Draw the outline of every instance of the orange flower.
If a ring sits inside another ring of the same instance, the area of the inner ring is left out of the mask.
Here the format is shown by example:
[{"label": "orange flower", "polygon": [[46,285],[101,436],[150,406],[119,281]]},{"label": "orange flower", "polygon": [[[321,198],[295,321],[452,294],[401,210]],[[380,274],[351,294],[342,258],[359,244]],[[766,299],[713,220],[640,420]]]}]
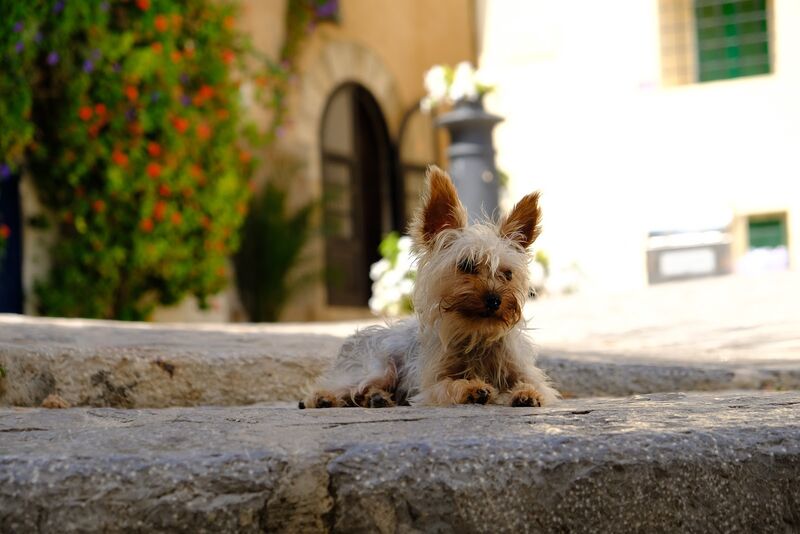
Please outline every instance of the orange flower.
[{"label": "orange flower", "polygon": [[4,240],[9,238],[11,234],[11,231],[9,226],[5,224],[0,224],[0,238],[4,239]]},{"label": "orange flower", "polygon": [[235,19],[231,16],[226,16],[223,22],[224,28],[227,30],[231,30],[234,28],[235,24]]},{"label": "orange flower", "polygon": [[104,201],[102,199],[98,199],[94,201],[92,205],[93,209],[96,213],[102,213],[105,209],[106,206]]},{"label": "orange flower", "polygon": [[182,57],[181,53],[177,50],[173,50],[170,54],[171,59],[174,63],[178,63],[182,58]]},{"label": "orange flower", "polygon": [[143,11],[147,11],[149,9],[150,5],[150,0],[136,0],[136,4],[139,9]]},{"label": "orange flower", "polygon": [[159,54],[163,51],[163,46],[161,42],[156,42],[152,43],[151,47],[153,51]]},{"label": "orange flower", "polygon": [[146,171],[149,176],[154,179],[160,177],[162,170],[162,166],[155,162],[150,162],[147,166]]},{"label": "orange flower", "polygon": [[100,116],[104,116],[106,114],[107,110],[106,106],[102,103],[97,103],[99,104],[96,104],[94,109],[95,113]]},{"label": "orange flower", "polygon": [[189,126],[189,122],[186,118],[180,117],[175,117],[173,120],[173,125],[179,133],[185,133]]},{"label": "orange flower", "polygon": [[194,192],[190,187],[185,187],[182,189],[182,193],[185,198],[190,198],[193,196]]},{"label": "orange flower", "polygon": [[169,186],[165,184],[161,184],[159,187],[159,194],[162,196],[166,197],[170,196],[171,192],[171,190]]},{"label": "orange flower", "polygon": [[219,109],[216,111],[216,115],[219,120],[226,120],[230,115],[227,109],[221,108],[223,109]]},{"label": "orange flower", "polygon": [[84,106],[80,108],[79,113],[80,120],[87,121],[91,119],[93,115],[93,111],[91,107],[89,106]]},{"label": "orange flower", "polygon": [[252,154],[249,152],[245,150],[241,150],[239,153],[239,157],[240,161],[241,162],[245,164],[250,162],[252,158]]},{"label": "orange flower", "polygon": [[201,98],[205,99],[209,99],[213,97],[214,95],[214,91],[213,87],[204,84],[200,88],[198,92],[198,94]]},{"label": "orange flower", "polygon": [[205,229],[209,229],[211,225],[211,221],[209,217],[207,215],[203,215],[201,218],[200,223]]},{"label": "orange flower", "polygon": [[111,154],[111,159],[115,164],[121,167],[125,167],[128,163],[128,157],[125,153],[118,149],[115,149]]},{"label": "orange flower", "polygon": [[212,133],[211,127],[206,123],[200,123],[197,127],[197,134],[200,139],[205,140],[209,139]]},{"label": "orange flower", "polygon": [[247,207],[245,203],[241,202],[236,205],[236,211],[241,215],[245,215],[247,212]]},{"label": "orange flower", "polygon": [[156,204],[154,208],[154,212],[153,213],[155,218],[160,221],[164,219],[165,213],[166,213],[167,205],[163,200],[159,200]]},{"label": "orange flower", "polygon": [[153,157],[159,157],[162,151],[161,148],[159,144],[153,141],[149,142],[147,146],[147,150],[150,156]]},{"label": "orange flower", "polygon": [[171,16],[173,26],[177,27],[176,28],[180,26],[182,22],[182,18],[180,14],[174,12]]},{"label": "orange flower", "polygon": [[163,32],[167,30],[169,25],[169,21],[166,16],[162,15],[157,15],[154,20],[155,27],[158,31]]},{"label": "orange flower", "polygon": [[129,132],[135,135],[140,135],[144,132],[143,127],[138,121],[130,124],[128,127]]},{"label": "orange flower", "polygon": [[134,102],[138,99],[139,95],[138,89],[134,86],[130,85],[125,87],[125,94],[129,101]]},{"label": "orange flower", "polygon": [[232,50],[228,49],[227,49],[222,52],[222,60],[227,64],[229,64],[233,62],[235,58],[235,54]]},{"label": "orange flower", "polygon": [[101,124],[100,122],[94,124],[89,127],[88,132],[91,137],[95,137],[98,135]]},{"label": "orange flower", "polygon": [[148,233],[152,231],[153,229],[153,221],[149,218],[144,218],[140,223],[140,229],[145,232]]},{"label": "orange flower", "polygon": [[182,221],[182,218],[181,213],[176,211],[172,213],[171,218],[171,222],[176,226],[180,225]]}]

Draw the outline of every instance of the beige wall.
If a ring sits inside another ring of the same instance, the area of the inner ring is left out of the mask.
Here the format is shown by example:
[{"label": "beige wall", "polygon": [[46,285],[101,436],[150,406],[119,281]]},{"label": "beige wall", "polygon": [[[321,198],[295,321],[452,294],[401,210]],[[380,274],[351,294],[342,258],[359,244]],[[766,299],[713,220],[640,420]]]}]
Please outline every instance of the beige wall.
[{"label": "beige wall", "polygon": [[648,231],[667,226],[701,226],[754,213],[789,212],[790,246],[794,268],[800,267],[800,101],[800,32],[800,1],[774,0],[774,74],[709,83],[669,87],[661,83],[658,0],[618,0],[610,3],[587,0],[478,0],[478,12],[485,12],[478,63],[496,79],[497,91],[486,101],[490,109],[506,117],[496,134],[499,167],[509,173],[513,198],[533,189],[543,189],[544,230],[540,243],[558,266],[577,262],[587,276],[586,286],[604,289],[624,289],[646,284],[645,246]]},{"label": "beige wall", "polygon": [[[326,100],[341,83],[354,80],[368,88],[378,102],[385,117],[392,141],[396,143],[402,115],[424,95],[422,82],[425,71],[436,63],[454,64],[464,60],[475,61],[473,0],[341,0],[340,5],[340,22],[336,24],[320,24],[305,43],[298,64],[298,76],[290,97],[290,122],[280,143],[280,148],[300,159],[306,166],[302,179],[295,184],[294,201],[298,203],[321,194],[319,131]],[[285,2],[281,0],[250,0],[245,3],[246,16],[242,26],[254,34],[254,43],[266,52],[275,55],[283,38],[273,30],[283,24]],[[293,301],[283,316],[283,320],[321,320],[368,316],[367,308],[334,308],[327,306],[324,288],[321,283],[310,287]],[[318,237],[309,247],[306,255],[311,264],[302,267],[321,270],[324,266],[323,240]]]}]

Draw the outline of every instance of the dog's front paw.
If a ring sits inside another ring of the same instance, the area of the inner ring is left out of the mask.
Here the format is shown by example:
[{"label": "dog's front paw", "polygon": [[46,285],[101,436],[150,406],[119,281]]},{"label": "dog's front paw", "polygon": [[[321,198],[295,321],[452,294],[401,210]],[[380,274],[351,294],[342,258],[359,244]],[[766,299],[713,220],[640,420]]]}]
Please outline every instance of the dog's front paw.
[{"label": "dog's front paw", "polygon": [[368,408],[379,408],[394,407],[395,403],[390,392],[380,388],[374,387],[369,387],[364,393],[359,395],[358,398],[361,402],[357,402],[359,405]]},{"label": "dog's front paw", "polygon": [[454,398],[458,404],[486,404],[492,401],[497,395],[497,390],[489,384],[481,380],[475,379],[471,380],[455,380],[452,384],[455,393]]},{"label": "dog's front paw", "polygon": [[526,384],[514,388],[511,393],[511,397],[510,406],[515,407],[538,407],[542,406],[542,398],[538,391],[531,386]]},{"label": "dog's front paw", "polygon": [[311,408],[328,408],[344,406],[342,400],[332,393],[327,391],[320,391],[313,394],[308,398],[299,402],[298,406],[300,409]]}]

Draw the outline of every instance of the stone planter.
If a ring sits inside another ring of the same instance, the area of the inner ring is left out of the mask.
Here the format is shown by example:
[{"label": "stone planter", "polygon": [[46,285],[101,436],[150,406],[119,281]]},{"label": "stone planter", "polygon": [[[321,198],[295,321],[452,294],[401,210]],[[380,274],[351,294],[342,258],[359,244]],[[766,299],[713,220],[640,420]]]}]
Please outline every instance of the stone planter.
[{"label": "stone planter", "polygon": [[498,206],[499,181],[495,161],[495,154],[492,138],[493,128],[504,119],[485,111],[481,99],[474,101],[464,100],[457,102],[453,110],[441,116],[437,121],[437,125],[448,130],[451,141],[448,149],[449,169],[462,202],[466,208],[471,222],[482,217],[483,212],[493,216]]}]

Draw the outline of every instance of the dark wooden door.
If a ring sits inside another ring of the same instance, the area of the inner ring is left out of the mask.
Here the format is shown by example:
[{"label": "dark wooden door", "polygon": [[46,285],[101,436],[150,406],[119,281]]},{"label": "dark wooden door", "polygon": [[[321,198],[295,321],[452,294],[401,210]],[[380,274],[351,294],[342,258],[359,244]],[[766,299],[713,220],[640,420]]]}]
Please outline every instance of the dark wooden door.
[{"label": "dark wooden door", "polygon": [[379,259],[378,246],[383,235],[394,228],[395,215],[392,200],[394,196],[391,159],[392,152],[384,120],[376,101],[366,89],[356,84],[346,84],[335,91],[329,100],[322,126],[322,163],[324,218],[324,227],[326,234],[326,270],[328,303],[333,305],[362,306],[367,305],[371,292],[370,265]]},{"label": "dark wooden door", "polygon": [[22,266],[22,240],[21,217],[19,190],[19,180],[17,176],[11,175],[0,178],[0,227],[3,227],[3,231],[8,233],[4,249],[0,254],[0,313],[23,313]]}]

